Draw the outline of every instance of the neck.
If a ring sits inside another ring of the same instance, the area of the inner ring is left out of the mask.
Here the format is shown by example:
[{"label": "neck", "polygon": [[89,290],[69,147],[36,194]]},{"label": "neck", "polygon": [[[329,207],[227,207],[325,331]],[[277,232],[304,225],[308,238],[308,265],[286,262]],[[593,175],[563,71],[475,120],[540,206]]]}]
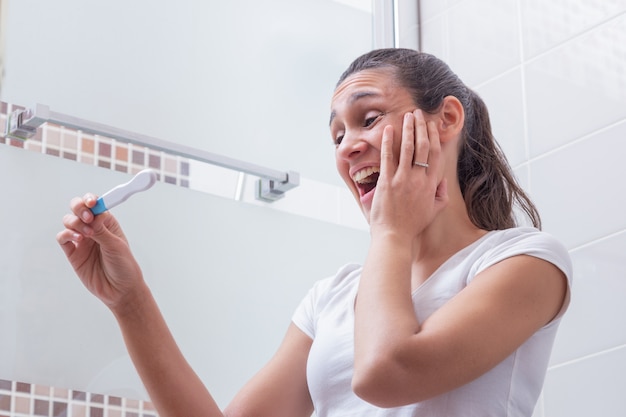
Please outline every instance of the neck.
[{"label": "neck", "polygon": [[436,220],[415,239],[413,246],[414,250],[412,272],[414,287],[418,286],[425,280],[442,264],[453,255],[485,235],[487,231],[479,228],[471,222],[464,203],[459,192],[457,198],[450,197],[449,203],[445,210],[438,215]]}]

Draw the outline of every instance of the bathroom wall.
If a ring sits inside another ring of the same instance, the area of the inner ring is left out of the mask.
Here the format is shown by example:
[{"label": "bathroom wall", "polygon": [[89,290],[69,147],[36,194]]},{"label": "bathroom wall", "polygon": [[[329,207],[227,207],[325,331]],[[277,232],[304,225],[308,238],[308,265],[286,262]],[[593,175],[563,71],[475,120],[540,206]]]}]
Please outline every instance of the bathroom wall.
[{"label": "bathroom wall", "polygon": [[575,268],[572,304],[558,335],[542,398],[535,411],[534,417],[621,417],[626,415],[624,392],[626,385],[626,302],[626,196],[624,192],[626,141],[626,1],[615,0],[421,0],[421,43],[423,50],[440,56],[471,86],[481,94],[490,108],[494,130],[518,176],[537,203],[543,215],[544,229],[562,239],[570,250]]}]

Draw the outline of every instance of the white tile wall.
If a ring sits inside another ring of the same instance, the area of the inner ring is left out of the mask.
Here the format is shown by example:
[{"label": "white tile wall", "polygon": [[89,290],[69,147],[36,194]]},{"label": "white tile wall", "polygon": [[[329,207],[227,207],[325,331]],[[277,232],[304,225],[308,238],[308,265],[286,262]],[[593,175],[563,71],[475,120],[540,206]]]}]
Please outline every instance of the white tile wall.
[{"label": "white tile wall", "polygon": [[626,104],[626,12],[530,61],[525,67],[528,104],[527,109],[531,156],[536,156],[572,141],[624,118],[624,111]]},{"label": "white tile wall", "polygon": [[544,389],[544,417],[551,417],[566,416],[570,417],[585,416],[620,417],[625,416],[626,404],[624,397],[624,389],[626,385],[626,347],[622,347],[552,370],[548,375]]},{"label": "white tile wall", "polygon": [[533,417],[626,417],[626,324],[626,256],[626,165],[623,160],[626,153],[626,0],[421,0],[421,48],[445,59],[459,75],[484,98],[490,110],[494,131],[524,187],[528,190],[541,210],[545,230],[557,236],[570,248],[575,270],[572,304],[563,321],[555,346],[543,393]]},{"label": "white tile wall", "polygon": [[624,319],[626,315],[626,304],[623,299],[626,292],[626,263],[623,258],[626,245],[626,232],[622,231],[616,234],[594,242],[588,245],[572,251],[574,266],[576,273],[576,282],[570,308],[561,325],[559,338],[555,342],[555,349],[551,362],[557,366],[567,366],[563,364],[617,348],[626,348],[626,333],[624,329]]},{"label": "white tile wall", "polygon": [[424,50],[434,54],[448,62],[462,79],[470,85],[476,85],[520,63],[518,19],[515,0],[469,0],[453,2],[445,1],[424,1],[420,3],[421,22],[422,26],[421,41]]},{"label": "white tile wall", "polygon": [[[515,68],[511,71],[506,72],[475,89],[483,99],[488,107],[492,123],[493,132],[508,158],[511,165],[516,166],[526,161],[527,157],[525,135],[526,131],[525,124],[524,101],[521,68]],[[510,94],[502,95],[503,91],[510,92]]]},{"label": "white tile wall", "polygon": [[449,56],[447,61],[462,79],[470,85],[475,85],[503,72],[518,64],[520,60],[520,48],[516,0],[465,0],[450,8],[447,13],[449,38],[448,50]]},{"label": "white tile wall", "polygon": [[543,216],[545,227],[563,239],[566,244],[570,248],[586,244],[626,228],[626,196],[623,181],[626,177],[626,165],[623,158],[626,147],[626,119],[619,123],[605,128],[578,141],[574,140],[567,146],[536,159],[530,165],[530,175],[533,194]]},{"label": "white tile wall", "polygon": [[539,0],[525,0],[520,2],[523,26],[524,49],[527,57],[532,57],[572,38],[615,17],[626,10],[626,3],[622,0]]}]

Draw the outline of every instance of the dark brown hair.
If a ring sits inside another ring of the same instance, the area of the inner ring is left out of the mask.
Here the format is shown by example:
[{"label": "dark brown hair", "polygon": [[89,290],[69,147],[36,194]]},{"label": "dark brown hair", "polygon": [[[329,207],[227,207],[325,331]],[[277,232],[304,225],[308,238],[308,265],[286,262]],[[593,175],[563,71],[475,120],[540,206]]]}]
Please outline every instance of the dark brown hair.
[{"label": "dark brown hair", "polygon": [[461,103],[465,113],[465,122],[458,160],[457,171],[462,194],[471,220],[478,227],[485,230],[499,230],[517,226],[514,210],[516,205],[525,213],[535,227],[541,229],[540,215],[532,201],[516,181],[506,157],[492,134],[488,110],[482,99],[459,79],[444,62],[430,54],[402,48],[390,48],[373,50],[357,58],[340,77],[337,86],[349,76],[362,70],[382,68],[391,68],[398,82],[411,93],[416,106],[426,112],[433,113],[439,109],[445,96],[455,96]]}]

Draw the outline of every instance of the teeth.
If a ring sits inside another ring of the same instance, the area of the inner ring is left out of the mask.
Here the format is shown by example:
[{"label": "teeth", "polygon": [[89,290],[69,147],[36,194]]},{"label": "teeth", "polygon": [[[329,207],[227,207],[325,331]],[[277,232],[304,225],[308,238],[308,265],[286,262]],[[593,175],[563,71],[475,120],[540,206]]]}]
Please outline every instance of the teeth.
[{"label": "teeth", "polygon": [[372,179],[368,179],[369,176],[375,173],[379,173],[380,171],[379,167],[367,167],[357,172],[353,175],[353,179],[355,182],[362,183],[369,183],[375,181]]}]

